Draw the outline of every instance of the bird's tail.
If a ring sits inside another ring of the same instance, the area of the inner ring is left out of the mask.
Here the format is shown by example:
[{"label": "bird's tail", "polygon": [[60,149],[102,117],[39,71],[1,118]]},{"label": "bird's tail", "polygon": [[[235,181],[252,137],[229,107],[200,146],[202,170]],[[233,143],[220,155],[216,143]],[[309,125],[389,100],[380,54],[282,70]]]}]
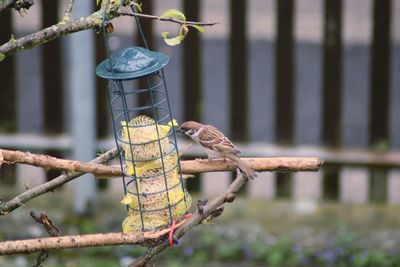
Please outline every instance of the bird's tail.
[{"label": "bird's tail", "polygon": [[235,155],[227,155],[228,158],[233,161],[242,173],[245,176],[250,179],[253,179],[257,177],[257,173],[245,163],[237,156]]}]

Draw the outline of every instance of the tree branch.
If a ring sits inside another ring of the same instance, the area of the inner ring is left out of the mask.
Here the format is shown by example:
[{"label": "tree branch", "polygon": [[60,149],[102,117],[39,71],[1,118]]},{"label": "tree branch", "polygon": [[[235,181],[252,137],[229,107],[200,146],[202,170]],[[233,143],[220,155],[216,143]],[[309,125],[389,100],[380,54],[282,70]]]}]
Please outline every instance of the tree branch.
[{"label": "tree branch", "polygon": [[21,163],[44,168],[48,169],[52,169],[65,171],[70,172],[76,172],[92,173],[98,175],[107,175],[120,176],[121,172],[120,168],[111,168],[107,166],[100,164],[94,163],[93,161],[89,163],[82,163],[78,161],[73,160],[69,160],[57,158],[48,155],[38,154],[33,154],[29,152],[14,151],[2,149],[0,149],[0,163]]},{"label": "tree branch", "polygon": [[30,34],[25,36],[18,39],[11,39],[6,43],[0,46],[0,61],[7,57],[12,55],[22,50],[33,48],[65,35],[76,32],[88,29],[100,29],[101,21],[101,12],[96,12],[91,15],[78,19],[72,19],[64,20],[56,24],[41,30],[35,33]]},{"label": "tree branch", "polygon": [[[78,161],[55,158],[47,155],[35,154],[27,152],[15,151],[0,149],[0,163],[21,163],[41,167],[48,169],[54,169],[68,171],[74,171],[90,173],[103,177],[105,176],[118,177],[122,175],[120,166],[106,166],[101,164],[89,163],[82,163]],[[322,163],[322,160],[312,157],[277,157],[275,158],[242,158],[243,161],[256,171],[313,171],[318,170]],[[237,168],[230,160],[217,159],[213,160],[189,160],[181,161],[181,169],[183,174],[195,174],[207,172],[233,171]]]},{"label": "tree branch", "polygon": [[0,14],[6,10],[11,8],[15,8],[18,11],[20,11],[24,9],[28,9],[34,4],[33,0],[4,0],[2,4],[0,4]]},{"label": "tree branch", "polygon": [[[17,208],[21,206],[28,201],[34,198],[52,190],[84,174],[84,172],[74,172],[70,173],[66,173],[61,175],[50,181],[30,189],[8,201],[0,204],[0,215],[5,215]],[[101,155],[95,159],[90,163],[99,164],[105,163],[116,156],[119,151],[115,148],[114,148]]]},{"label": "tree branch", "polygon": [[[33,219],[44,227],[49,235],[54,237],[58,235],[59,231],[58,229],[52,222],[45,213],[41,213],[39,217],[35,212],[31,211],[30,214]],[[48,257],[48,253],[46,250],[42,250],[31,265],[33,267],[38,267],[43,266],[42,264],[46,259]]]},{"label": "tree branch", "polygon": [[[170,232],[170,227],[157,232],[136,232],[127,234],[119,233],[112,233],[56,237],[0,242],[0,255],[6,255],[20,253],[30,253],[38,251],[55,249],[85,247],[113,245],[136,244],[146,244],[150,240],[157,240],[166,234]],[[188,231],[192,228],[200,224],[204,221],[219,215],[223,212],[223,204],[234,201],[236,194],[247,182],[248,179],[239,174],[236,178],[223,193],[210,202],[203,201],[199,202],[197,211],[188,219],[184,219],[176,225],[179,227],[175,233],[175,239],[182,237]],[[36,195],[49,191],[48,182],[42,185],[27,191],[28,195],[21,194],[21,195],[3,205],[0,214],[4,214],[16,208]],[[143,266],[155,256],[163,251],[168,245],[168,241],[162,241],[150,249],[129,266]],[[297,157],[291,164],[306,170],[318,170],[322,163],[320,159],[310,158],[304,162]],[[118,154],[116,147],[91,162],[96,163],[102,163]],[[231,163],[220,160],[211,161],[205,160],[196,160],[191,162],[203,164],[207,163],[205,167],[209,164],[225,164],[228,169]],[[288,167],[284,158],[278,158],[275,168],[280,170]],[[255,159],[249,159],[248,164],[256,163]],[[8,153],[2,153],[3,157]],[[64,177],[63,183],[67,182]],[[83,173],[77,173],[78,176]],[[310,159],[314,163],[310,163]]]},{"label": "tree branch", "polygon": [[81,235],[77,235],[53,237],[37,238],[35,239],[19,240],[0,242],[0,255],[9,255],[21,253],[33,253],[38,251],[60,249],[89,247],[113,245],[137,244],[145,241],[144,234],[141,232],[136,232],[128,234],[118,233],[108,233]]},{"label": "tree branch", "polygon": [[14,8],[12,7],[16,4],[14,3],[18,0],[6,0],[1,4],[0,5],[0,14],[6,10],[10,8]]},{"label": "tree branch", "polygon": [[[80,31],[89,29],[100,30],[102,23],[103,8],[95,12],[88,16],[77,19],[70,19],[70,14],[73,2],[72,0],[65,12],[65,16],[63,20],[56,24],[36,32],[17,39],[12,38],[6,43],[0,46],[0,62],[5,58],[14,54],[22,50],[33,48],[65,35]],[[131,13],[123,11],[119,9],[110,8],[110,10],[106,15],[108,21],[120,16],[136,16],[149,19],[156,19],[162,21],[166,21],[181,24],[185,23],[188,25],[194,25],[211,26],[217,23],[206,23],[200,22],[184,21],[173,19],[162,18],[155,16],[137,13]]]},{"label": "tree branch", "polygon": [[184,24],[189,25],[208,26],[213,26],[219,23],[215,22],[201,22],[189,21],[185,21],[173,18],[162,18],[158,16],[140,13],[136,13],[128,12],[121,10],[119,10],[118,13],[119,15],[126,16],[130,16],[143,18],[152,20],[156,20],[161,21],[170,22],[182,25]]},{"label": "tree branch", "polygon": [[74,2],[74,0],[69,0],[69,3],[64,13],[64,16],[63,20],[69,19],[71,15]]},{"label": "tree branch", "polygon": [[40,267],[44,266],[41,264],[48,258],[48,254],[47,251],[43,250],[44,251],[41,251],[39,255],[36,258],[32,264],[31,267]]},{"label": "tree branch", "polygon": [[[268,171],[317,171],[323,163],[321,159],[313,157],[272,157],[268,158],[240,158],[244,162],[254,170],[259,172]],[[235,164],[229,160],[220,159],[210,160],[205,159],[203,160],[191,160],[181,161],[181,168],[183,173],[188,174],[197,174],[207,172],[215,172],[232,171],[236,170]]]},{"label": "tree branch", "polygon": [[[122,176],[120,166],[107,166],[103,165],[118,154],[117,148],[110,150],[88,163],[82,163],[78,161],[61,159],[41,154],[34,154],[27,152],[15,151],[0,149],[0,165],[3,163],[21,163],[51,169],[69,171],[61,175],[50,181],[30,189],[8,201],[0,204],[0,215],[5,215],[30,200],[54,189],[86,173],[91,173],[104,176]],[[319,169],[323,162],[317,158],[291,158],[243,158],[243,161],[256,171],[315,171]],[[234,171],[236,168],[234,164],[228,160],[219,159],[210,161],[208,160],[195,160],[181,161],[181,169],[186,178],[188,174],[195,174],[207,172],[224,171]]]},{"label": "tree branch", "polygon": [[44,227],[49,235],[50,236],[54,236],[52,237],[58,236],[59,232],[59,230],[52,222],[45,213],[41,213],[40,216],[35,213],[36,212],[31,211],[30,214],[33,219]]},{"label": "tree branch", "polygon": [[[16,240],[0,242],[0,255],[9,255],[21,253],[33,253],[38,251],[60,249],[89,247],[118,245],[141,244],[150,240],[154,241],[167,234],[170,232],[170,228],[166,228],[159,231],[147,232],[134,232],[126,234],[122,233],[105,233],[81,235],[62,236],[39,238],[23,240]],[[178,223],[174,226],[179,229],[188,219],[184,219]]]}]

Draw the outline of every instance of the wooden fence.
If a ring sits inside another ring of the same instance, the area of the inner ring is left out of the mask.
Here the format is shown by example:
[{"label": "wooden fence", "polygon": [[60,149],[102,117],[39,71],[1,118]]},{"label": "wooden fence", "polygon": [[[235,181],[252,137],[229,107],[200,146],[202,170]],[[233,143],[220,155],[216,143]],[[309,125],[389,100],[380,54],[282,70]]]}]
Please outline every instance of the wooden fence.
[{"label": "wooden fence", "polygon": [[[160,22],[141,21],[151,48],[168,53],[172,61],[165,69],[174,116],[180,121],[197,120],[215,125],[240,144],[243,154],[249,156],[284,156],[299,155],[320,156],[327,162],[320,173],[264,173],[247,187],[251,196],[271,198],[291,197],[297,200],[338,200],[351,203],[378,202],[400,203],[400,49],[400,0],[253,0],[249,1],[207,0],[175,1],[143,1],[144,12],[159,14],[163,8],[176,7],[182,10],[190,20],[219,21],[219,25],[208,29],[203,35],[192,30],[183,44],[177,48],[166,47],[159,38]],[[71,145],[69,111],[76,105],[84,105],[84,100],[80,103],[69,103],[64,67],[68,64],[65,52],[65,43],[60,39],[10,58],[0,64],[0,147],[15,148],[68,157]],[[36,10],[29,10],[27,18],[20,18],[15,14],[5,13],[0,16],[0,43],[7,41],[13,32],[17,37],[29,31],[55,23],[60,19],[59,10],[64,7],[65,1],[36,1]],[[99,150],[112,146],[110,124],[107,106],[104,81],[97,79],[96,104],[97,135],[99,140]],[[210,194],[216,193],[232,179],[230,174],[218,173],[188,182],[188,188]],[[16,177],[31,176],[43,181],[43,172],[27,166],[3,166],[0,170],[0,184],[14,184]],[[132,20],[132,29],[116,22],[115,46],[141,44],[135,34]],[[106,57],[102,36],[96,35],[95,49],[98,63]],[[58,174],[47,172],[47,180]],[[23,26],[24,20],[36,25]],[[146,99],[137,99],[139,105]],[[195,148],[192,153],[200,152]]]}]

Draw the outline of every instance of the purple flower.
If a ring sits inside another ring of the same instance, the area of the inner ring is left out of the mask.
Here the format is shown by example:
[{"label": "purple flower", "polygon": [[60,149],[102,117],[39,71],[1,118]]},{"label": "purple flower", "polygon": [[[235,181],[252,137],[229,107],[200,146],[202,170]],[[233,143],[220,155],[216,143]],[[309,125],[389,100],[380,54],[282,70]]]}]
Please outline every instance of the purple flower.
[{"label": "purple flower", "polygon": [[241,248],[243,254],[245,259],[248,260],[253,258],[253,254],[250,247],[247,245],[242,245]]},{"label": "purple flower", "polygon": [[334,249],[327,249],[321,254],[321,258],[325,260],[327,264],[326,266],[333,266],[333,265],[336,261],[339,255],[338,252],[342,252],[341,251]]},{"label": "purple flower", "polygon": [[192,255],[194,251],[192,247],[185,247],[183,252],[185,256],[190,256]]}]

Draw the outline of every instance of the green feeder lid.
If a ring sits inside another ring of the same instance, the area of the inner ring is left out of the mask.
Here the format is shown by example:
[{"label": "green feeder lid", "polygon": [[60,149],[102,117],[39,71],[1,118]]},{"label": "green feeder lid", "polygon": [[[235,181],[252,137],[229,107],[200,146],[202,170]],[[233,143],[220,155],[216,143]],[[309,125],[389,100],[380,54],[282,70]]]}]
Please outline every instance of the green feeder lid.
[{"label": "green feeder lid", "polygon": [[[118,50],[111,54],[110,57],[98,64],[96,71],[97,75],[103,78],[116,80],[131,79],[144,76],[155,72],[163,68],[168,63],[169,59],[167,55],[163,53],[150,51],[150,50],[140,47],[130,47]],[[112,68],[110,65],[110,58],[111,60]]]}]

